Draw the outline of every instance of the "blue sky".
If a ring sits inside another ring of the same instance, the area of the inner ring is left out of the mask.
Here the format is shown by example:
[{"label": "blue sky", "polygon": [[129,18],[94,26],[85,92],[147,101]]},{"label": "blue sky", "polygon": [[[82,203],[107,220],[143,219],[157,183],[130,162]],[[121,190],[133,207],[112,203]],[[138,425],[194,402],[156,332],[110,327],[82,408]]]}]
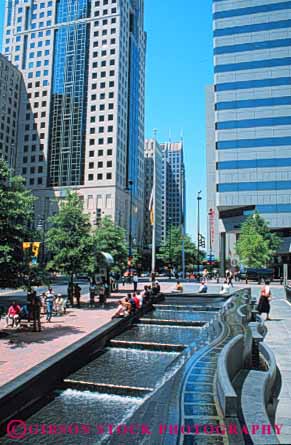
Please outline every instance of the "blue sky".
[{"label": "blue sky", "polygon": [[[184,0],[145,0],[145,27],[148,37],[146,83],[146,137],[152,137],[153,129],[157,129],[158,140],[162,142],[167,141],[170,133],[172,141],[179,140],[182,134],[184,139],[187,189],[187,232],[193,234],[196,229],[196,195],[199,190],[203,190],[202,225],[202,231],[206,236],[206,176],[205,153],[205,86],[213,81],[212,58],[211,0],[198,0],[194,1]],[[2,33],[4,10],[4,0],[0,0],[0,37],[2,42]]]}]

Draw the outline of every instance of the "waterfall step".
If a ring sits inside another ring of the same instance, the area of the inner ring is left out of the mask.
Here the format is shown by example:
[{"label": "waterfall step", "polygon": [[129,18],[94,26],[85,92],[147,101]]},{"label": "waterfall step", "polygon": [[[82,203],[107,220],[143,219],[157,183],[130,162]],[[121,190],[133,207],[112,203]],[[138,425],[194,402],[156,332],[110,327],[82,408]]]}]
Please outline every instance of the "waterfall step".
[{"label": "waterfall step", "polygon": [[109,344],[114,347],[127,348],[137,349],[162,351],[175,352],[179,352],[184,350],[187,346],[188,345],[180,344],[167,344],[161,343],[143,342],[119,340],[115,340],[114,339],[110,340]]},{"label": "waterfall step", "polygon": [[140,318],[139,321],[141,324],[160,325],[174,326],[181,327],[185,326],[188,327],[200,327],[204,326],[207,322],[208,321],[190,321],[173,319],[173,320],[166,319],[152,318]]},{"label": "waterfall step", "polygon": [[142,387],[126,386],[109,384],[90,382],[83,381],[79,380],[70,379],[66,378],[68,379],[64,379],[62,386],[63,389],[76,389],[82,391],[88,391],[86,390],[97,392],[124,396],[133,397],[142,397],[154,390],[154,388],[148,387]]},{"label": "waterfall step", "polygon": [[173,305],[165,304],[154,304],[153,307],[157,309],[167,310],[172,311],[176,309],[181,310],[187,312],[195,311],[204,312],[208,311],[217,312],[221,309],[220,307],[212,306],[206,306],[200,305],[202,306],[194,305],[196,306],[186,305],[181,305],[177,304]]}]

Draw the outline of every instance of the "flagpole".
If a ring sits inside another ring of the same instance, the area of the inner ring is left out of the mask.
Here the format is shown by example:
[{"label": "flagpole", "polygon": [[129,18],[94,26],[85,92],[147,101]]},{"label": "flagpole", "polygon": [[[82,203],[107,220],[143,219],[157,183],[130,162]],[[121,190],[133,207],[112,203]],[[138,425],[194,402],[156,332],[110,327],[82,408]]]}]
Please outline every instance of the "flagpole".
[{"label": "flagpole", "polygon": [[152,235],[152,263],[151,265],[152,273],[155,273],[155,265],[156,243],[156,142],[157,131],[156,128],[153,132],[154,134],[153,155],[153,205],[153,214]]}]

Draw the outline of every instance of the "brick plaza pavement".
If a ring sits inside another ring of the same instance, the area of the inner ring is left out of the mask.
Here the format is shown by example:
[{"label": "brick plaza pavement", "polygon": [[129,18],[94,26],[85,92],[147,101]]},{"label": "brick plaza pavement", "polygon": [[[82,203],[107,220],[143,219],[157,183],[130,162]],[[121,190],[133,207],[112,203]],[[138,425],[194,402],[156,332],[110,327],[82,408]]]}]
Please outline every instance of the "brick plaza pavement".
[{"label": "brick plaza pavement", "polygon": [[[105,309],[97,307],[94,309],[87,309],[88,295],[82,297],[83,304],[80,309],[74,308],[68,310],[66,315],[59,317],[53,317],[51,323],[46,322],[45,317],[42,317],[42,332],[32,332],[23,328],[19,329],[4,329],[5,323],[4,318],[0,322],[0,386],[5,384],[77,341],[110,321],[112,316],[116,309],[117,305],[117,300],[125,295],[128,290],[132,290],[133,286],[126,285],[125,287],[120,286],[120,293],[111,295],[115,298],[109,299]],[[161,286],[163,291],[170,291],[174,286],[174,279],[172,283],[162,283]],[[142,290],[145,283],[139,283],[138,290]]]}]

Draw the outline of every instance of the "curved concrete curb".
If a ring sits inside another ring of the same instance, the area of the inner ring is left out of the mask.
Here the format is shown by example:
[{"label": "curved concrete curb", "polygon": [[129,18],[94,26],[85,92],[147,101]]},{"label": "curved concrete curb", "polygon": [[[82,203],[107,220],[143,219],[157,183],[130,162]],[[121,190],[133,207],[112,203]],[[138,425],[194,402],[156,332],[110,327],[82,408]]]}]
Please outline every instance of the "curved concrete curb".
[{"label": "curved concrete curb", "polygon": [[244,336],[241,334],[232,339],[223,349],[219,355],[218,362],[216,385],[217,396],[223,415],[227,417],[236,416],[238,409],[238,396],[232,385],[232,381],[237,373],[244,367],[243,353],[244,349]]},{"label": "curved concrete curb", "polygon": [[[276,409],[278,395],[280,391],[281,383],[281,378],[280,373],[276,365],[276,359],[271,349],[266,344],[260,343],[260,351],[270,368],[266,372],[251,370],[248,374],[243,384],[241,400],[243,416],[247,427],[254,445],[267,445],[271,444],[276,445],[280,442],[272,426]],[[255,432],[252,427],[255,423],[260,426],[265,425],[267,432],[263,435],[261,429]]]}]

